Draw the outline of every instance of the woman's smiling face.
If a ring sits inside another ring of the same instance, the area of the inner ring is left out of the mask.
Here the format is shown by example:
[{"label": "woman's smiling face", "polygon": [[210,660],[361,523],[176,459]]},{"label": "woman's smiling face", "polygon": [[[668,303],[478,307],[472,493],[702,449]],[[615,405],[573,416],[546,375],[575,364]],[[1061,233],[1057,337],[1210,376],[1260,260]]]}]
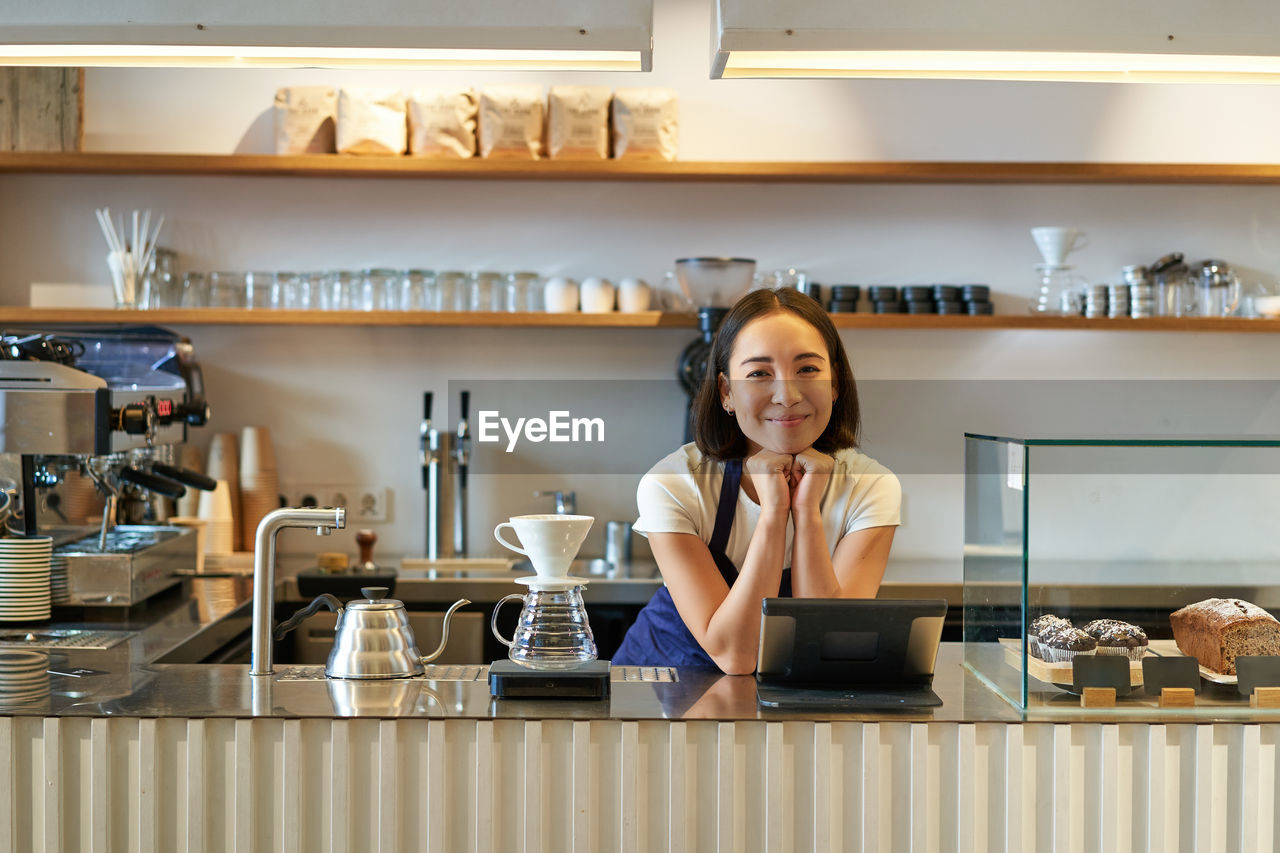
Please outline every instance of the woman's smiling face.
[{"label": "woman's smiling face", "polygon": [[823,433],[829,422],[835,397],[834,379],[829,354],[819,331],[799,316],[785,311],[777,311],[757,318],[743,326],[737,336],[729,359],[728,374],[719,376],[722,404],[731,411],[747,440],[749,455],[764,449],[777,453],[794,455],[810,448]]}]

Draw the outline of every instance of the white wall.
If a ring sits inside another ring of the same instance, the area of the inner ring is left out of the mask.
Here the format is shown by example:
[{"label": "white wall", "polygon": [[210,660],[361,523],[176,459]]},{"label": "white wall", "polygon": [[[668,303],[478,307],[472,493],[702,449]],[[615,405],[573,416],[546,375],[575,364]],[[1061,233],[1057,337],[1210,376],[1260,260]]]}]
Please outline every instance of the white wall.
[{"label": "white wall", "polygon": [[[1026,228],[1040,224],[1075,224],[1091,234],[1078,270],[1096,280],[1117,280],[1119,267],[1182,250],[1189,259],[1224,257],[1245,271],[1250,283],[1273,283],[1280,272],[1280,187],[650,184],[200,177],[0,176],[0,300],[25,305],[30,281],[108,283],[92,207],[150,208],[168,215],[164,242],[178,251],[184,269],[336,268],[371,265],[538,270],[550,274],[660,277],[676,256],[711,253],[755,256],[763,268],[799,265],[821,281],[875,283],[988,282],[1001,313],[1022,312],[1038,258]],[[230,153],[270,151],[270,103],[277,86],[315,83],[413,85],[436,80],[574,82],[675,87],[682,103],[681,158],[691,160],[892,160],[937,159],[1264,162],[1275,160],[1280,90],[1268,87],[1144,86],[903,81],[709,81],[705,3],[659,0],[655,10],[655,70],[650,75],[89,70],[86,86],[86,147],[97,150]],[[193,328],[187,329],[206,368],[217,430],[265,422],[280,436],[283,476],[292,480],[376,483],[395,489],[394,520],[381,531],[389,552],[421,551],[422,500],[416,468],[416,431],[422,390],[444,394],[449,380],[600,377],[667,379],[691,331]],[[860,379],[1277,378],[1280,342],[1275,336],[1151,333],[847,331],[844,336]],[[894,554],[959,558],[963,493],[954,469],[907,474],[907,519]],[[631,518],[634,475],[519,484],[481,480],[474,485],[474,543],[502,516],[539,507],[523,486],[577,487],[581,510],[605,518]],[[868,414],[867,450],[892,462],[924,449],[904,444],[892,409]],[[1222,432],[1277,432],[1275,421],[1237,403],[1213,409]],[[954,434],[953,460],[971,415],[941,403],[928,416]],[[1156,427],[1205,408],[1205,400],[1190,395],[1149,414]],[[1017,425],[1051,433],[1059,422],[1039,422],[1013,398],[1002,404]],[[681,417],[677,396],[656,404],[651,416],[666,429]],[[1101,407],[1085,419],[1105,433],[1114,413]],[[281,541],[284,550],[312,548],[311,539]],[[583,552],[600,552],[598,529]]]}]

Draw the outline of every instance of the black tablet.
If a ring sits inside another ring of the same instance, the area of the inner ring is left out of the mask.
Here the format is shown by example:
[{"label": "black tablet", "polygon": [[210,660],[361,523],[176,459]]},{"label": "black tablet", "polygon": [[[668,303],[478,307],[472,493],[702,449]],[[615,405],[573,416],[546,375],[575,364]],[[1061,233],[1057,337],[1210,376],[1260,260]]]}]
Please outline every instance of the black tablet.
[{"label": "black tablet", "polygon": [[946,600],[812,599],[770,598],[763,601],[756,688],[760,704],[768,707],[856,709],[931,707],[943,704],[930,688],[947,608]]}]

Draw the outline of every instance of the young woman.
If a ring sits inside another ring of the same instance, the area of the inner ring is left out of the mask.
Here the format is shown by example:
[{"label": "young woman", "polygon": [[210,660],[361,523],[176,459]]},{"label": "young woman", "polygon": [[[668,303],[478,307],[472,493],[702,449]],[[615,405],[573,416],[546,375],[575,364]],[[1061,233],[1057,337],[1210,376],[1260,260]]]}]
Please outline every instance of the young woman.
[{"label": "young woman", "polygon": [[616,664],[717,667],[730,675],[755,671],[763,597],[874,597],[879,589],[899,515],[901,488],[894,474],[856,449],[861,424],[855,384],[844,348],[829,317],[814,299],[793,289],[751,291],[729,311],[713,343],[707,371],[694,405],[696,440],[662,459],[643,478],[636,494],[640,516],[634,528],[648,538],[665,583],[639,615],[612,661]]}]

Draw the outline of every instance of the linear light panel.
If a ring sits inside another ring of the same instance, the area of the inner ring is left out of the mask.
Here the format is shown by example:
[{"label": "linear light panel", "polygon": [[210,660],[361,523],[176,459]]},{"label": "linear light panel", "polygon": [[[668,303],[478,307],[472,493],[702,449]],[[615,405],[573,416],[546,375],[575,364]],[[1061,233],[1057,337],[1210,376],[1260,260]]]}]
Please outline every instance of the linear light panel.
[{"label": "linear light panel", "polygon": [[107,4],[91,0],[0,0],[0,65],[230,67],[386,67],[649,71],[652,63],[652,0],[539,0],[525,3],[518,0],[368,0],[340,3],[329,0],[267,0],[255,3],[238,0],[123,0]]},{"label": "linear light panel", "polygon": [[715,0],[711,77],[882,77],[1077,81],[1260,83],[1280,82],[1280,4],[1261,0],[1237,0],[1229,5],[1201,0],[1073,0],[1068,5],[1056,0],[909,0],[792,0],[786,4],[755,0]]}]

